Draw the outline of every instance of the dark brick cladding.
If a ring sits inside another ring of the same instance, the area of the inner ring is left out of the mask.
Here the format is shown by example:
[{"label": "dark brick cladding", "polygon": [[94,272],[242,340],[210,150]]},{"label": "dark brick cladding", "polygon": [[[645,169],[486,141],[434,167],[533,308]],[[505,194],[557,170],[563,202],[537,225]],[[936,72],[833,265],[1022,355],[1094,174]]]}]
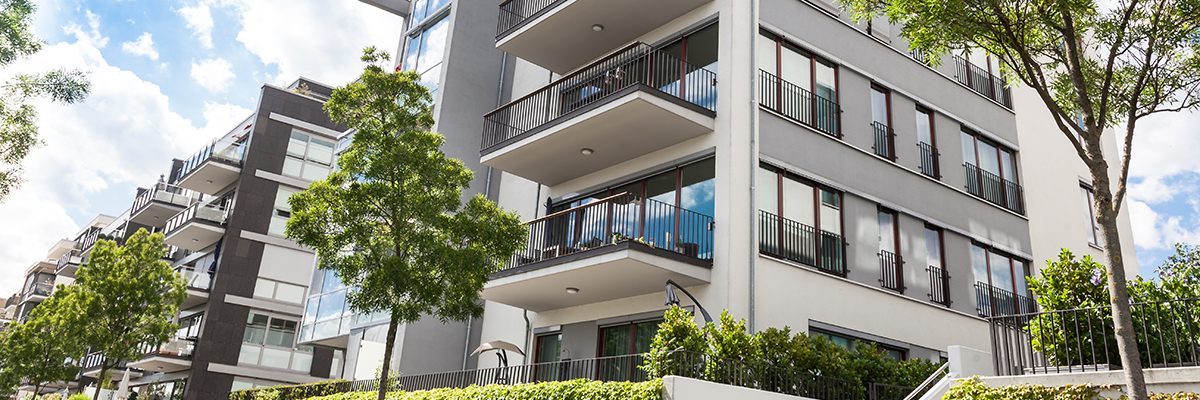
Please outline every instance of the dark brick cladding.
[{"label": "dark brick cladding", "polygon": [[[292,126],[269,118],[272,112],[338,131],[345,131],[344,127],[332,122],[321,108],[322,103],[307,97],[265,85],[262,90],[253,132],[239,178],[233,212],[227,224],[219,259],[218,271],[211,289],[201,340],[197,345],[185,400],[226,400],[234,378],[230,375],[208,372],[209,363],[236,365],[249,311],[248,307],[223,302],[226,295],[252,297],[265,244],[240,238],[242,230],[266,235],[279,184],[254,176],[257,170],[280,174]],[[327,378],[333,354],[331,349],[318,349],[314,354],[312,371],[323,371],[312,375],[321,378]]]}]

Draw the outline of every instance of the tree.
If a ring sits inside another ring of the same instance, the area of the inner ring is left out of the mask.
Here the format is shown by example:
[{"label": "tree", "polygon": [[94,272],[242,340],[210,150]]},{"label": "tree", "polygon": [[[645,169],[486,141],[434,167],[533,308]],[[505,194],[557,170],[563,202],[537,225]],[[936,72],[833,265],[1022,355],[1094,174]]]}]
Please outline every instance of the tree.
[{"label": "tree", "polygon": [[7,393],[15,392],[22,380],[29,382],[34,388],[34,394],[39,393],[44,384],[73,379],[79,368],[75,361],[82,359],[86,348],[80,339],[78,326],[74,324],[64,323],[64,317],[77,314],[80,310],[67,296],[61,295],[62,285],[59,290],[35,308],[26,322],[16,325],[0,335],[0,392]]},{"label": "tree", "polygon": [[[384,361],[390,363],[398,324],[418,321],[422,314],[431,314],[443,322],[460,321],[483,314],[477,296],[487,281],[523,244],[526,232],[515,213],[507,212],[480,195],[463,204],[460,195],[471,183],[473,173],[459,160],[448,159],[440,150],[445,138],[426,130],[433,125],[430,108],[432,97],[414,72],[393,73],[382,66],[390,57],[370,46],[361,58],[367,65],[357,82],[336,89],[324,107],[332,119],[356,131],[347,151],[338,157],[338,170],[288,198],[293,212],[285,230],[288,237],[317,251],[321,268],[336,271],[343,283],[359,288],[348,293],[349,306],[359,313],[386,312],[390,317]],[[389,367],[381,368],[381,382],[387,382]],[[380,384],[379,399],[384,400],[387,384]]]},{"label": "tree", "polygon": [[[1155,114],[1196,109],[1200,101],[1200,0],[1122,0],[1100,7],[1097,0],[847,0],[842,3],[859,20],[885,13],[891,22],[902,26],[902,34],[914,49],[935,55],[955,51],[981,51],[996,57],[1007,80],[1030,87],[1049,110],[1059,131],[1064,134],[1089,170],[1095,197],[1095,209],[1105,252],[1112,317],[1118,337],[1118,348],[1125,366],[1127,393],[1136,399],[1146,399],[1146,391],[1133,334],[1117,218],[1126,190],[1134,134],[1139,120]],[[1123,147],[1118,155],[1102,153],[1102,133],[1114,128],[1123,130]],[[1118,163],[1114,190],[1108,156]]]},{"label": "tree", "polygon": [[[119,360],[136,360],[144,356],[144,346],[165,343],[178,327],[173,321],[178,314],[180,305],[186,297],[186,281],[170,268],[169,264],[161,259],[165,252],[162,233],[151,234],[140,228],[120,246],[109,240],[98,240],[87,262],[77,272],[75,283],[59,290],[78,303],[78,311],[64,323],[87,328],[81,329],[84,342],[102,358],[100,376],[104,376]],[[92,398],[98,399],[99,390]]]},{"label": "tree", "polygon": [[[47,97],[53,101],[69,104],[81,101],[87,96],[90,86],[84,72],[59,69],[40,74],[18,74],[3,85],[3,92],[0,96],[0,202],[4,201],[13,189],[21,183],[22,168],[20,164],[31,149],[39,145],[36,109],[27,102],[34,99]],[[10,65],[17,60],[31,56],[41,50],[43,43],[32,31],[31,23],[36,7],[30,0],[0,0],[0,58],[0,67]]]}]

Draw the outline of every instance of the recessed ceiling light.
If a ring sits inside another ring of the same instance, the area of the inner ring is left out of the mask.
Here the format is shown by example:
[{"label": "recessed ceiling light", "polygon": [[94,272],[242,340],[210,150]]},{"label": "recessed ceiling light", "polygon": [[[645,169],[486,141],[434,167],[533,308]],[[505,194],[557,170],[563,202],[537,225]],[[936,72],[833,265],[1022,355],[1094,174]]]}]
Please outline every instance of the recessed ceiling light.
[{"label": "recessed ceiling light", "polygon": [[198,242],[198,239],[194,238],[191,240],[194,242]]},{"label": "recessed ceiling light", "polygon": [[594,150],[590,148],[583,148],[582,147],[581,152],[583,155],[592,155],[594,152]]},{"label": "recessed ceiling light", "polygon": [[596,32],[601,32],[604,28],[604,26],[600,24],[596,24],[592,25],[592,30]]},{"label": "recessed ceiling light", "polygon": [[206,183],[211,184],[214,182],[211,180],[206,180]]},{"label": "recessed ceiling light", "polygon": [[579,289],[574,287],[568,287],[567,286],[566,291],[568,294],[577,294],[579,291]]}]

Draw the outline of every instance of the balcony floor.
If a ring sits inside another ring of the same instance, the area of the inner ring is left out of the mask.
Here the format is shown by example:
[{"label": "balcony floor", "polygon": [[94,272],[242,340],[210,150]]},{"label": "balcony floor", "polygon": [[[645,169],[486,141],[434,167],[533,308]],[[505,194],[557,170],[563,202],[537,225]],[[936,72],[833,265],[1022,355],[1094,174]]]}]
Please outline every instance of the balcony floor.
[{"label": "balcony floor", "polygon": [[[635,242],[625,242],[620,244],[598,248],[502,271],[493,276],[481,295],[485,299],[539,312],[648,294],[664,292],[666,280],[671,279],[685,287],[709,283],[711,279],[711,262],[648,246]],[[579,288],[578,294],[567,294],[566,287]]]},{"label": "balcony floor", "polygon": [[135,362],[129,362],[127,365],[132,368],[136,368],[146,371],[166,373],[177,372],[191,368],[192,363],[190,359],[176,357],[168,355],[152,355]]}]

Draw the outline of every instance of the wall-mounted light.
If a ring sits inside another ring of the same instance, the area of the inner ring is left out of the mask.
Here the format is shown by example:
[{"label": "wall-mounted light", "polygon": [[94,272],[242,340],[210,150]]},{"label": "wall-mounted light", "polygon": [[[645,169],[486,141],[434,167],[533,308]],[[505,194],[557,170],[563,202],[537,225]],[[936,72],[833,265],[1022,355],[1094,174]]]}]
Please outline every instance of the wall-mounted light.
[{"label": "wall-mounted light", "polygon": [[601,32],[604,28],[604,26],[600,24],[596,24],[592,25],[592,30],[596,32]]},{"label": "wall-mounted light", "polygon": [[594,150],[590,148],[583,148],[580,150],[583,155],[592,155],[594,152]]},{"label": "wall-mounted light", "polygon": [[568,287],[567,286],[566,291],[568,294],[576,294],[580,291],[578,288],[572,287]]}]

